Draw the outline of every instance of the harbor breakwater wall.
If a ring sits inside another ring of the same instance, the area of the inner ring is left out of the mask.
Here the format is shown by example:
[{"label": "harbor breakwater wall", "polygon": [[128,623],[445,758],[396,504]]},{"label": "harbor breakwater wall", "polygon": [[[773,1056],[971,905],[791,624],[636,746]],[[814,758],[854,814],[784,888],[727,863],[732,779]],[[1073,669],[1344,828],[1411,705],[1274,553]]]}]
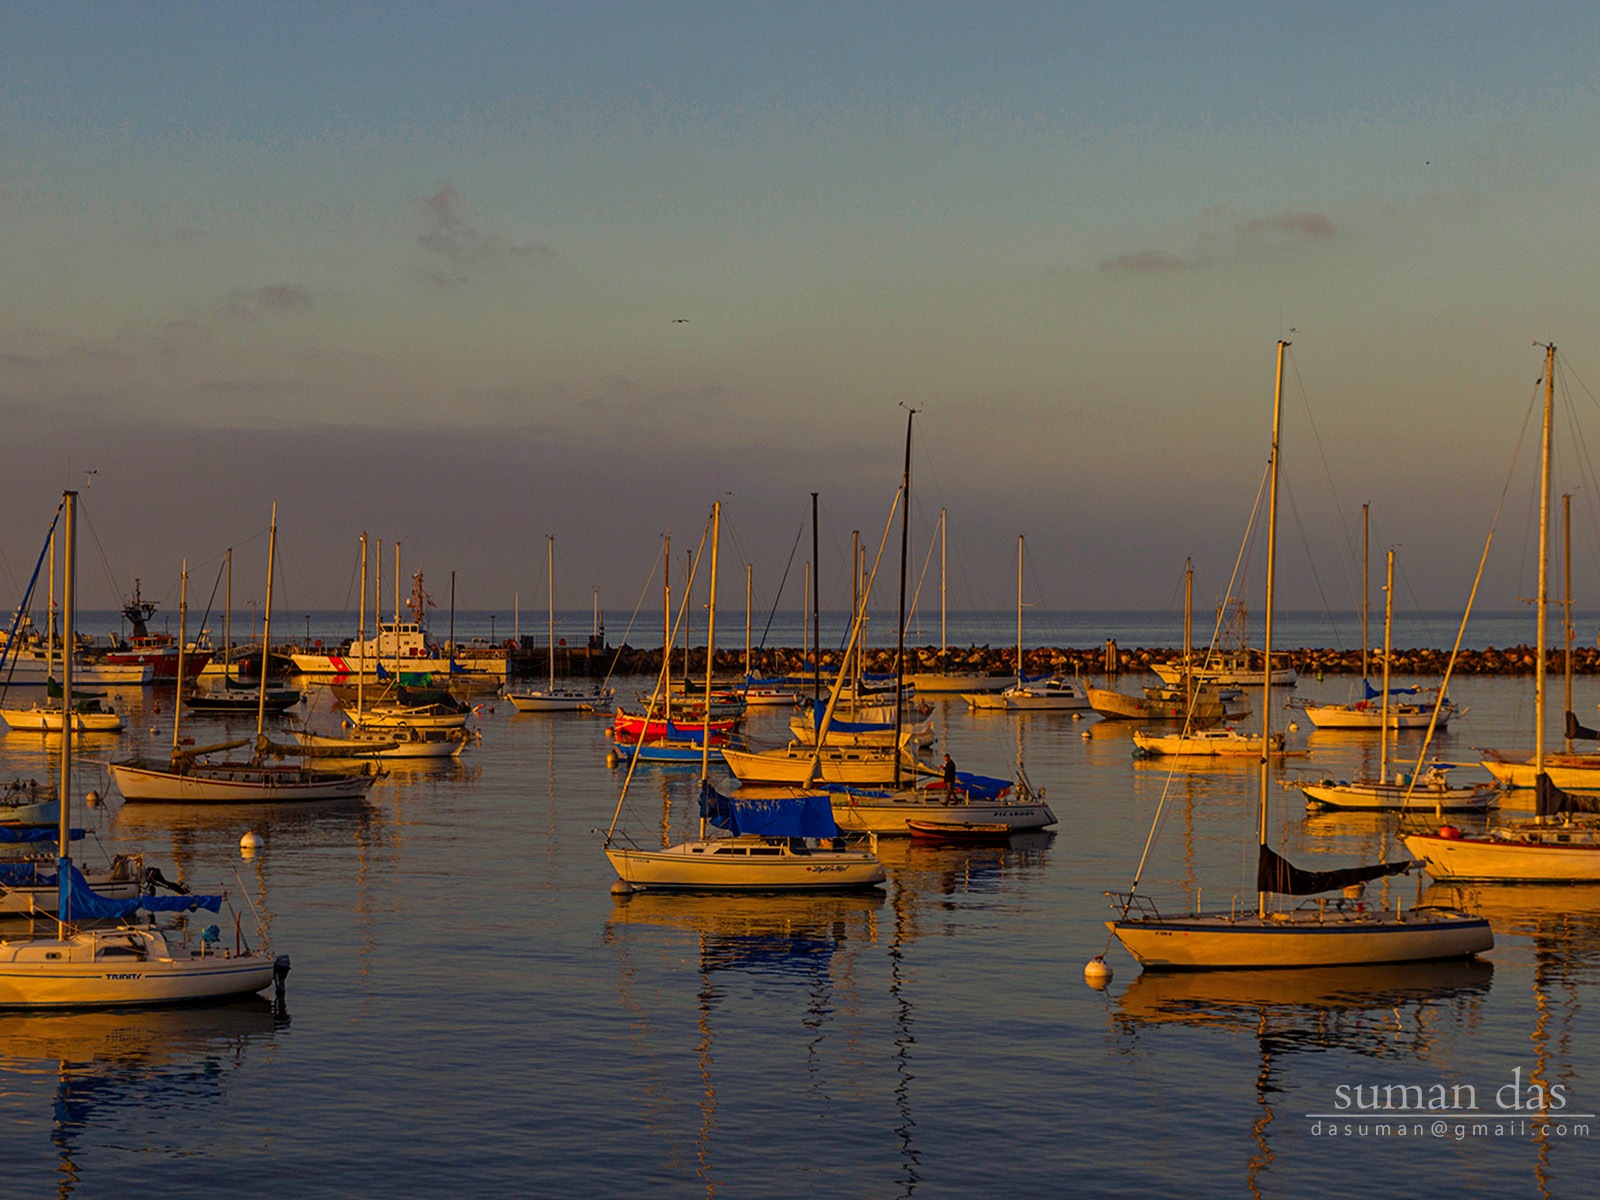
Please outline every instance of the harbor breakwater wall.
[{"label": "harbor breakwater wall", "polygon": [[[1042,647],[1024,651],[1025,671],[1028,675],[1144,673],[1157,663],[1174,661],[1180,653],[1173,647],[1123,648],[1109,643],[1092,649]],[[1003,676],[1016,674],[1016,650],[983,646],[949,650],[942,659],[938,647],[907,648],[907,672],[972,672]],[[1454,670],[1455,675],[1533,675],[1537,659],[1536,648],[1527,644],[1510,647],[1460,651]],[[1362,674],[1361,651],[1301,648],[1273,652],[1276,663],[1293,666],[1302,677]],[[1392,652],[1391,672],[1400,676],[1442,676],[1451,658],[1448,649],[1399,649]],[[801,650],[769,648],[750,652],[751,672],[761,677],[804,674],[810,667]],[[615,651],[617,673],[652,674],[660,670],[661,650],[624,647]],[[1573,671],[1578,674],[1600,674],[1600,648],[1573,647]],[[716,652],[716,674],[736,674],[744,671],[743,649]],[[870,648],[865,655],[865,670],[886,673],[894,669],[894,650]],[[705,671],[704,646],[688,653],[689,677]],[[824,650],[820,658],[825,674],[838,667],[843,657],[839,650]],[[1565,671],[1564,652],[1549,649],[1546,668],[1554,674]],[[593,658],[588,669],[597,675],[611,669],[611,654]],[[1367,673],[1375,676],[1382,671],[1381,652],[1370,652]],[[674,672],[682,671],[683,653],[675,650]]]}]

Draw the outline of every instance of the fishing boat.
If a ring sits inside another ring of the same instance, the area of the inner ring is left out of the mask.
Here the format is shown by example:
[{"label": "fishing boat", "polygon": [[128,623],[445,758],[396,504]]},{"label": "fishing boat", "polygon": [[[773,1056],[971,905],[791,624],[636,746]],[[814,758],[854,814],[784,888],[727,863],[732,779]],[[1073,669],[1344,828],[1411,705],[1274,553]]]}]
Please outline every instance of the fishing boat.
[{"label": "fishing boat", "polygon": [[[191,895],[108,899],[90,889],[71,857],[72,738],[62,739],[58,841],[56,930],[49,936],[0,936],[0,1008],[106,1008],[181,1003],[260,992],[277,981],[280,987],[290,968],[289,957],[247,947],[239,934],[231,951],[222,948],[220,930],[212,925],[196,950],[171,940],[154,925],[89,926],[86,921],[125,921],[137,912],[220,910],[223,897]],[[64,494],[66,580],[64,618],[67,644],[72,644],[76,492]],[[63,687],[71,695],[72,667],[69,661],[63,669]]]},{"label": "fishing boat", "polygon": [[107,665],[149,669],[149,681],[158,684],[174,683],[181,676],[188,681],[195,680],[211,658],[210,652],[203,650],[190,651],[167,633],[152,633],[147,624],[159,607],[155,602],[142,600],[140,580],[136,578],[132,597],[122,606],[121,613],[132,629],[126,638],[113,634],[110,649],[101,657]]},{"label": "fishing boat", "polygon": [[[184,707],[181,683],[175,708],[171,757],[137,756],[110,762],[106,769],[126,802],[221,804],[350,799],[366,796],[377,776],[370,764],[358,773],[314,769],[305,762],[271,762],[272,746],[264,734],[265,692],[258,693],[255,752],[246,760],[215,759],[209,756],[253,744],[243,738],[201,747],[186,747],[180,735]],[[274,503],[269,540],[267,585],[263,630],[263,650],[269,645],[272,604],[272,581],[275,570],[276,508]],[[180,604],[180,648],[187,614],[187,571],[185,563]]]},{"label": "fishing boat", "polygon": [[[1236,909],[1169,916],[1138,891],[1143,857],[1128,893],[1108,893],[1119,916],[1105,924],[1111,932],[1145,969],[1284,968],[1389,963],[1470,956],[1493,948],[1493,934],[1488,921],[1457,910],[1420,906],[1392,913],[1351,894],[1369,881],[1406,872],[1413,866],[1411,860],[1324,871],[1307,871],[1293,865],[1268,845],[1268,755],[1260,756],[1257,808],[1257,902],[1253,911]],[[1289,343],[1279,341],[1274,394],[1267,531],[1266,596],[1261,677],[1263,736],[1271,735],[1271,659],[1284,353]],[[1310,896],[1341,889],[1347,894],[1285,910],[1274,906],[1276,896]]]},{"label": "fishing boat", "polygon": [[[656,849],[622,844],[617,831],[634,768],[631,764],[603,848],[622,885],[630,889],[707,890],[830,890],[876,886],[887,878],[883,866],[872,852],[840,846],[828,797],[809,793],[762,800],[735,799],[719,792],[709,783],[710,731],[703,728],[698,836]],[[711,519],[711,574],[705,687],[709,711],[715,626],[717,566],[721,502],[713,505]],[[728,836],[711,836],[712,825],[725,830]],[[663,652],[663,683],[670,654]]]},{"label": "fishing boat", "polygon": [[501,695],[510,701],[518,712],[597,711],[609,708],[615,700],[614,690],[602,687],[580,687],[569,684],[557,687],[555,673],[556,645],[554,626],[553,559],[553,535],[547,535],[547,553],[549,584],[548,664],[549,676],[546,689],[503,689]]},{"label": "fishing boat", "polygon": [[[1549,540],[1556,347],[1546,346],[1543,438],[1541,451],[1539,563],[1536,601],[1537,639],[1535,678],[1534,756],[1525,763],[1512,764],[1501,758],[1484,760],[1482,765],[1511,786],[1518,786],[1507,766],[1527,767],[1535,783],[1535,817],[1531,820],[1502,823],[1474,835],[1445,824],[1432,833],[1415,833],[1405,838],[1407,848],[1426,863],[1429,874],[1439,881],[1594,883],[1600,880],[1600,796],[1569,791],[1557,782],[1559,761],[1567,757],[1545,754],[1547,667]],[[1592,777],[1582,766],[1565,766],[1579,786],[1600,786],[1600,766]],[[1569,707],[1568,728],[1574,723]]]}]

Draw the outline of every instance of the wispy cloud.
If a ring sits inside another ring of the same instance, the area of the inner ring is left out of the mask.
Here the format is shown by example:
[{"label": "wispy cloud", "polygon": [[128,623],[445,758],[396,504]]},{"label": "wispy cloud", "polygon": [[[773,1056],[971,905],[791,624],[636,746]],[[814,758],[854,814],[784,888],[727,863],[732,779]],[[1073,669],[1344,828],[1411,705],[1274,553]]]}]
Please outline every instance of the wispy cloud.
[{"label": "wispy cloud", "polygon": [[1289,209],[1267,216],[1246,213],[1230,205],[1217,205],[1204,212],[1192,236],[1192,245],[1186,253],[1164,248],[1146,248],[1109,257],[1098,264],[1100,270],[1141,273],[1186,271],[1204,269],[1244,259],[1294,250],[1309,243],[1331,240],[1339,234],[1331,218],[1319,212]]},{"label": "wispy cloud", "polygon": [[418,244],[438,261],[424,271],[427,279],[438,287],[454,287],[466,283],[473,273],[492,270],[503,264],[533,258],[554,259],[554,252],[542,242],[517,242],[482,229],[473,220],[468,202],[453,185],[445,185],[421,203],[422,231],[417,238]]}]

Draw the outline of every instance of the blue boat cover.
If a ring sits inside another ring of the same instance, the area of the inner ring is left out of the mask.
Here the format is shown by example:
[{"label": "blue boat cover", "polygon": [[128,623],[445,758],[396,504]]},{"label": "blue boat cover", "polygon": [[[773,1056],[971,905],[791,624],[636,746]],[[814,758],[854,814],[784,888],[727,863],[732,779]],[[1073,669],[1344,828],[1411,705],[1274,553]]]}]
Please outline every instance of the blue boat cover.
[{"label": "blue boat cover", "polygon": [[[0,823],[0,844],[55,842],[58,836],[58,829],[55,825],[45,826],[7,826]],[[71,840],[81,840],[85,835],[85,831],[79,828],[69,830]]]},{"label": "blue boat cover", "polygon": [[709,784],[704,784],[701,797],[702,815],[714,824],[735,834],[754,834],[768,837],[833,838],[838,832],[833,816],[831,802],[827,795],[816,794],[770,799],[740,799],[724,795]]},{"label": "blue boat cover", "polygon": [[[1383,690],[1379,688],[1374,688],[1370,682],[1364,679],[1365,699],[1370,700],[1383,696]],[[1400,694],[1417,694],[1421,690],[1419,686],[1410,686],[1406,687],[1392,687],[1388,689],[1391,695]]]},{"label": "blue boat cover", "polygon": [[201,908],[219,913],[222,898],[218,896],[185,895],[165,896],[145,895],[126,900],[109,899],[94,892],[75,865],[65,862],[66,878],[62,897],[63,919],[117,919],[129,917],[141,908],[151,912],[191,912]]},{"label": "blue boat cover", "polygon": [[12,887],[23,886],[41,886],[46,887],[54,885],[57,877],[52,874],[46,874],[41,871],[38,864],[29,862],[0,862],[0,885]]}]

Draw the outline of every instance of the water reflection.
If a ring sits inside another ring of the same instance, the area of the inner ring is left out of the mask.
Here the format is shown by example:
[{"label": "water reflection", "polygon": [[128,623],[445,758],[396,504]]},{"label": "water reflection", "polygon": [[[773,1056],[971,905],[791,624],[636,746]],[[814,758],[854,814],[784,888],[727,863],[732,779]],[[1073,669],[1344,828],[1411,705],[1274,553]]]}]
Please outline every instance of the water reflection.
[{"label": "water reflection", "polygon": [[[674,964],[685,947],[691,950],[697,978],[691,1039],[697,1080],[694,1176],[707,1197],[715,1196],[744,1151],[737,1124],[748,1115],[737,1105],[731,1120],[718,1117],[719,1086],[741,1097],[749,1094],[749,1081],[740,1075],[735,1054],[718,1060],[718,1020],[736,1028],[752,1019],[750,1006],[738,1002],[754,987],[760,1021],[775,1023],[757,1102],[765,1105],[781,1089],[785,1116],[798,1124],[830,1115],[829,1096],[849,1092],[866,1031],[859,951],[879,941],[884,893],[874,890],[834,895],[639,893],[616,897],[604,936],[622,960],[617,989],[640,1034],[639,1057],[651,1077],[644,1085],[647,1124],[661,1135],[662,1170],[676,1169],[674,1103],[685,1095],[659,1072],[690,1028],[664,1009],[645,979],[651,965]],[[782,1050],[797,1035],[808,1085],[797,1094]]]},{"label": "water reflection", "polygon": [[[244,1073],[246,1055],[272,1054],[274,1037],[289,1027],[289,1016],[264,998],[254,996],[220,1005],[162,1010],[0,1015],[0,1089],[14,1097],[27,1094],[29,1078],[55,1077],[48,1138],[53,1151],[55,1193],[70,1197],[81,1185],[93,1194],[118,1190],[116,1179],[95,1177],[93,1164],[108,1161],[96,1148],[111,1144],[169,1157],[185,1152],[177,1140],[218,1124],[218,1107]],[[28,1143],[34,1120],[12,1120],[8,1146],[15,1159],[38,1166],[52,1155],[34,1154]],[[24,1191],[25,1180],[12,1179]]]},{"label": "water reflection", "polygon": [[1272,1143],[1273,1097],[1290,1089],[1285,1077],[1293,1056],[1306,1053],[1343,1052],[1374,1058],[1426,1061],[1459,1036],[1462,1029],[1479,1023],[1494,974],[1494,965],[1481,959],[1442,962],[1320,968],[1281,971],[1143,972],[1123,990],[1110,1017],[1121,1036],[1137,1045],[1146,1032],[1168,1026],[1226,1030],[1253,1038],[1259,1051],[1254,1093],[1258,1110],[1250,1132],[1256,1148],[1243,1169],[1250,1195],[1260,1196],[1263,1174],[1277,1158]]}]

